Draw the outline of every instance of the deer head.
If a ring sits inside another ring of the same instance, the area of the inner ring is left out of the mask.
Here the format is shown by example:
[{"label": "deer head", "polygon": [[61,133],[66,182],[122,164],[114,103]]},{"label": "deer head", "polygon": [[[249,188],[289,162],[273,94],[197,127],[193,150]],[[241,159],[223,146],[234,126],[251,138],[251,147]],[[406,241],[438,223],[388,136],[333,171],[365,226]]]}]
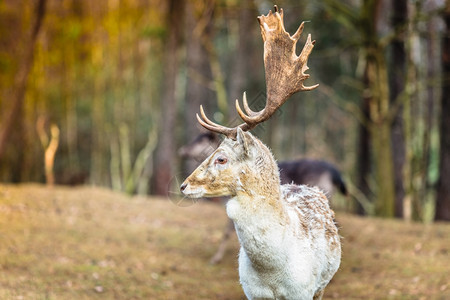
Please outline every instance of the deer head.
[{"label": "deer head", "polygon": [[[221,144],[218,149],[203,162],[188,178],[181,187],[182,192],[186,195],[194,198],[201,197],[236,195],[239,190],[243,191],[250,186],[255,186],[248,181],[256,181],[255,171],[252,167],[260,169],[258,174],[266,174],[274,168],[266,168],[275,163],[263,144],[249,133],[243,131],[239,128],[237,128],[236,140],[226,138]],[[279,174],[273,174],[275,177]]]},{"label": "deer head", "polygon": [[283,11],[275,6],[273,14],[271,10],[266,16],[262,15],[258,19],[264,44],[264,59],[267,95],[267,101],[265,107],[259,112],[252,111],[248,104],[245,93],[243,97],[244,112],[236,99],[236,110],[244,122],[232,129],[215,123],[208,119],[202,106],[200,106],[201,118],[197,113],[197,119],[202,126],[211,131],[225,135],[226,137],[220,146],[187,178],[180,188],[183,193],[191,197],[235,195],[238,191],[250,186],[250,180],[260,188],[270,186],[262,179],[273,178],[279,184],[278,169],[270,152],[262,143],[247,132],[271,117],[280,106],[284,104],[291,95],[299,91],[308,91],[314,89],[319,85],[305,87],[303,83],[310,75],[306,74],[308,58],[313,48],[315,41],[310,41],[312,36],[308,35],[306,43],[298,57],[295,51],[297,42],[304,28],[303,22],[293,36],[289,35],[284,28],[283,19]]}]

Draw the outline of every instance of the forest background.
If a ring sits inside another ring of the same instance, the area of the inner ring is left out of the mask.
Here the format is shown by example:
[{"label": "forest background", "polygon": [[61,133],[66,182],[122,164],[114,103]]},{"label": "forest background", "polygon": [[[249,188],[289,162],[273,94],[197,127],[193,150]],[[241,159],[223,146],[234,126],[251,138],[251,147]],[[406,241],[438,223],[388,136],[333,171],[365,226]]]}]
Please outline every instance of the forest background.
[{"label": "forest background", "polygon": [[[108,187],[128,193],[168,195],[197,162],[188,162],[177,155],[177,150],[202,132],[195,117],[201,103],[218,123],[230,125],[240,122],[232,104],[245,90],[253,109],[262,108],[265,102],[263,47],[256,16],[267,13],[274,3],[269,1],[119,0],[99,1],[77,0],[1,0],[0,6],[0,181],[13,183],[40,182],[50,184],[85,184]],[[320,87],[314,91],[294,95],[274,118],[253,131],[270,147],[278,161],[302,157],[324,159],[337,165],[349,186],[351,197],[342,200],[340,208],[358,213],[427,221],[450,220],[450,102],[450,0],[325,0],[320,1],[282,1],[275,3],[284,9],[286,30],[292,34],[302,21],[307,21],[305,29],[317,42],[309,61],[310,85],[319,83]],[[305,40],[305,33],[298,48]]]}]

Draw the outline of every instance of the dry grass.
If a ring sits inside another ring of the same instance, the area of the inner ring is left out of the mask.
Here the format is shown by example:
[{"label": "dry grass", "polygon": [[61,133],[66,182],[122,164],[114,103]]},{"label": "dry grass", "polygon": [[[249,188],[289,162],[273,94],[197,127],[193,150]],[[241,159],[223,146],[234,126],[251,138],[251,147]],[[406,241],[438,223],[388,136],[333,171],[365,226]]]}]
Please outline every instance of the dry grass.
[{"label": "dry grass", "polygon": [[[237,265],[238,242],[234,237],[222,264],[215,266],[208,265],[208,261],[215,251],[226,223],[224,208],[213,204],[201,203],[185,208],[177,207],[166,199],[132,198],[106,190],[83,187],[74,189],[58,187],[51,189],[36,185],[5,186],[0,184],[0,299],[244,299],[243,294],[238,282]],[[344,250],[342,266],[326,291],[325,299],[450,299],[450,224],[423,225],[419,224],[406,224],[398,221],[360,218],[338,213]]]}]

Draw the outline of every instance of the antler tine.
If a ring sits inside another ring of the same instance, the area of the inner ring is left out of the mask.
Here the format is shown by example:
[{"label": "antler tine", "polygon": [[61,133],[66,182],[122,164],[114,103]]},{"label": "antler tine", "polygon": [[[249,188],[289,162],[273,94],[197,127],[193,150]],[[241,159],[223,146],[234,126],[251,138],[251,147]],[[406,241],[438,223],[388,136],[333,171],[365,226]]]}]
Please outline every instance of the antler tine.
[{"label": "antler tine", "polygon": [[[237,98],[235,104],[236,110],[243,121],[248,124],[252,121],[250,117],[245,114],[242,110],[239,104],[239,100],[238,102]],[[244,106],[245,108],[245,105]]]},{"label": "antler tine", "polygon": [[[309,69],[307,65],[307,63],[309,56],[312,51],[315,44],[315,40],[311,41],[311,34],[308,34],[307,40],[303,49],[300,55],[297,59],[300,63],[302,65],[301,74],[302,74],[308,78],[311,76],[308,74],[303,73]],[[318,84],[305,87],[302,81],[300,91],[309,91],[314,89],[318,87],[320,85]],[[302,24],[303,25],[304,21]]]},{"label": "antler tine", "polygon": [[303,31],[305,22],[302,22],[301,24],[295,33],[292,37],[295,41],[298,41],[299,37],[300,39],[301,34]]},{"label": "antler tine", "polygon": [[201,118],[197,113],[196,116],[198,121],[202,126],[208,130],[221,134],[223,134],[228,137],[234,139],[236,135],[237,128],[229,128],[215,123],[210,120],[206,115],[202,106],[201,104],[200,106],[200,110]]},{"label": "antler tine", "polygon": [[256,114],[257,113],[250,109],[250,108],[247,101],[246,92],[244,92],[243,95],[243,100],[244,110],[245,110],[247,114],[251,116]]},{"label": "antler tine", "polygon": [[304,81],[311,76],[305,72],[309,69],[307,65],[308,58],[316,42],[311,40],[311,35],[309,34],[306,42],[299,56],[296,55],[296,44],[299,39],[304,28],[304,22],[302,22],[296,32],[292,36],[287,33],[284,26],[283,17],[283,10],[274,5],[274,12],[271,11],[266,15],[259,16],[258,19],[264,44],[264,59],[267,94],[267,101],[265,106],[261,111],[257,112],[250,109],[247,99],[246,94],[243,95],[243,106],[246,113],[241,109],[238,99],[236,102],[236,110],[245,123],[241,124],[234,128],[230,128],[216,124],[207,118],[201,105],[200,108],[201,118],[197,113],[197,119],[202,126],[211,131],[223,134],[232,139],[236,139],[237,128],[247,131],[270,118],[280,106],[284,104],[290,96],[299,91],[309,91],[318,87],[318,84],[311,86],[304,86]]},{"label": "antler tine", "polygon": [[[251,110],[248,104],[246,94],[244,91],[243,97],[243,101],[244,109],[247,114],[247,115],[243,112],[239,104],[239,102],[236,98],[235,106],[238,113],[244,122],[249,125],[254,123],[251,118],[258,114],[258,113]],[[252,128],[257,125],[256,123]]]},{"label": "antler tine", "polygon": [[212,126],[216,126],[219,125],[213,122],[207,117],[205,113],[202,105],[200,105],[200,111],[202,118],[208,125]]}]

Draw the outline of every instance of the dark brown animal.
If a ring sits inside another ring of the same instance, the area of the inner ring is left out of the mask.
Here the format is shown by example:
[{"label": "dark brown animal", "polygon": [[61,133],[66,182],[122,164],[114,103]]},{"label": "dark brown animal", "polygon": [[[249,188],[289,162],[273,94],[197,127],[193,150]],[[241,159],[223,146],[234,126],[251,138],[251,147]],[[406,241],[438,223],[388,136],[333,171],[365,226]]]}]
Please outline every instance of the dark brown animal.
[{"label": "dark brown animal", "polygon": [[[347,188],[341,174],[335,166],[327,161],[311,159],[299,159],[290,161],[282,161],[277,163],[280,171],[280,179],[282,184],[287,184],[291,183],[300,184],[304,184],[312,186],[317,186],[330,198],[337,189],[342,195],[347,195]],[[188,144],[181,147],[178,151],[179,155],[184,158],[189,158],[194,160],[200,162],[207,158],[210,154],[214,152],[219,145],[221,140],[217,134],[212,132],[207,132],[198,135],[195,139]]]}]

